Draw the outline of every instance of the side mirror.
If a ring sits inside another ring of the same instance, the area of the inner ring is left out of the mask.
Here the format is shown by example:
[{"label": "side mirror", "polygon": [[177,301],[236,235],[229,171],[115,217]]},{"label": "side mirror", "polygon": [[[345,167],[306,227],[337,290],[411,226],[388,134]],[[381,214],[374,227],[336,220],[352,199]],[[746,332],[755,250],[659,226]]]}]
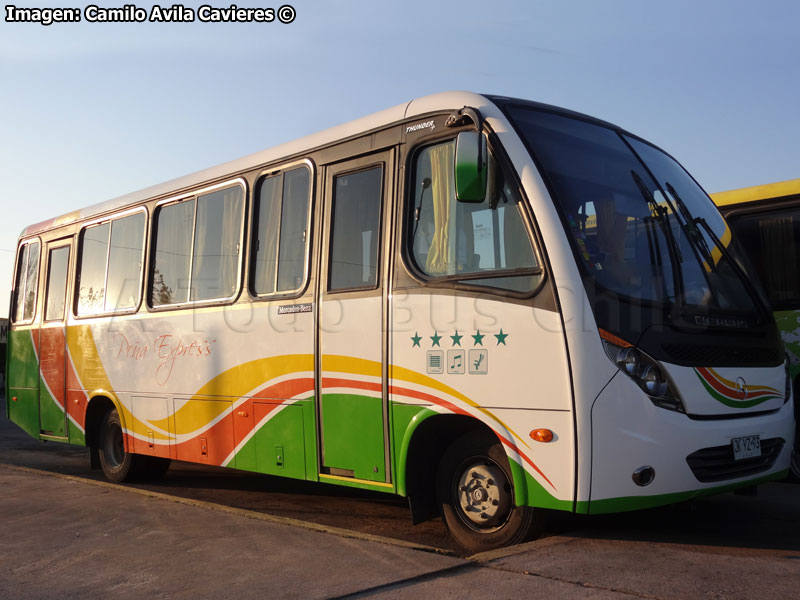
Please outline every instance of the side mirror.
[{"label": "side mirror", "polygon": [[485,200],[487,185],[487,145],[486,138],[482,133],[473,131],[459,133],[456,139],[454,166],[456,197],[459,202],[480,203]]}]

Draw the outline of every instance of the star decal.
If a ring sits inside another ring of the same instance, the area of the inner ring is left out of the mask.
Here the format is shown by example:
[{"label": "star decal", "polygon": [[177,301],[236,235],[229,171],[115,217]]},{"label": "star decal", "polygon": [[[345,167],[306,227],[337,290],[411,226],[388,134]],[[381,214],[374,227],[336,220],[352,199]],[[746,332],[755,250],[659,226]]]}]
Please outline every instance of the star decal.
[{"label": "star decal", "polygon": [[412,341],[412,348],[416,346],[416,347],[420,347],[420,342],[422,338],[418,335],[418,331],[417,333],[416,331],[414,336],[410,338]]},{"label": "star decal", "polygon": [[497,343],[498,347],[501,343],[506,346],[506,338],[507,338],[509,334],[503,332],[502,328],[501,328],[499,333],[493,336],[497,338]]},{"label": "star decal", "polygon": [[435,331],[433,336],[430,336],[430,337],[432,341],[432,347],[435,346],[440,346],[440,341],[442,337],[441,335],[438,335],[437,331]]},{"label": "star decal", "polygon": [[452,346],[457,346],[455,345],[461,346],[461,340],[463,336],[458,334],[457,330],[456,329],[455,334],[456,335],[450,336],[452,341]]},{"label": "star decal", "polygon": [[474,346],[479,345],[483,346],[483,339],[485,336],[485,334],[480,334],[480,330],[477,330],[476,334],[475,334],[471,336],[474,340],[473,344]]}]

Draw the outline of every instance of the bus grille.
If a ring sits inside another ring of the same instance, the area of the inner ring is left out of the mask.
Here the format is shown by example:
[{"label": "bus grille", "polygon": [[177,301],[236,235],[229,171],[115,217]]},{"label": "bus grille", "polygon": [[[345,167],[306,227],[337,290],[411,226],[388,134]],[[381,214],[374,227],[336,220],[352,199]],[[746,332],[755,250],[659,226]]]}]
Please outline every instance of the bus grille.
[{"label": "bus grille", "polygon": [[687,462],[696,478],[703,483],[727,480],[753,475],[771,468],[777,459],[784,445],[784,440],[780,438],[760,440],[761,456],[734,461],[731,444],[701,449],[687,456]]},{"label": "bus grille", "polygon": [[680,363],[707,366],[776,366],[782,362],[783,356],[772,347],[716,345],[664,344],[662,347],[665,352]]}]

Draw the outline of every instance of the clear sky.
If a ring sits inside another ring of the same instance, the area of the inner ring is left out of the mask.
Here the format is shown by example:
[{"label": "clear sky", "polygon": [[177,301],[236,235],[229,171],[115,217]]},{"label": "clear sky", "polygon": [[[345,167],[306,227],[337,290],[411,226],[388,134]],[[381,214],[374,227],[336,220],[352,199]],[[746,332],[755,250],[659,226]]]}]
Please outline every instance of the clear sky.
[{"label": "clear sky", "polygon": [[[0,317],[7,315],[15,241],[24,226],[290,140],[429,93],[459,89],[521,97],[563,106],[614,122],[658,144],[679,159],[709,192],[800,178],[800,46],[797,42],[800,5],[796,0],[582,0],[548,1],[290,0],[297,17],[291,24],[153,23],[66,23],[47,25],[0,22]],[[86,3],[15,2],[18,7],[64,6],[85,9]],[[280,4],[241,2],[237,5],[278,8]],[[152,2],[135,4],[150,11]],[[209,4],[228,8],[230,1]],[[103,7],[125,4],[96,2]]]}]

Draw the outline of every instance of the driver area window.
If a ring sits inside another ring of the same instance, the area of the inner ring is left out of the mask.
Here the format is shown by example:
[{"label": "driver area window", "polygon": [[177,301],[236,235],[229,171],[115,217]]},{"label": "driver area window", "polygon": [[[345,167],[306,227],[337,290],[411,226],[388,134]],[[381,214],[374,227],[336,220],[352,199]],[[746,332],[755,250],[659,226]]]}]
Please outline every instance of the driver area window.
[{"label": "driver area window", "polygon": [[427,147],[419,151],[414,161],[413,202],[410,225],[410,253],[418,269],[430,279],[444,278],[453,279],[463,284],[485,286],[525,293],[534,290],[541,278],[541,272],[520,210],[519,199],[507,182],[497,162],[490,156],[486,199],[481,203],[464,203],[456,200],[454,182],[454,161],[455,139]]}]

